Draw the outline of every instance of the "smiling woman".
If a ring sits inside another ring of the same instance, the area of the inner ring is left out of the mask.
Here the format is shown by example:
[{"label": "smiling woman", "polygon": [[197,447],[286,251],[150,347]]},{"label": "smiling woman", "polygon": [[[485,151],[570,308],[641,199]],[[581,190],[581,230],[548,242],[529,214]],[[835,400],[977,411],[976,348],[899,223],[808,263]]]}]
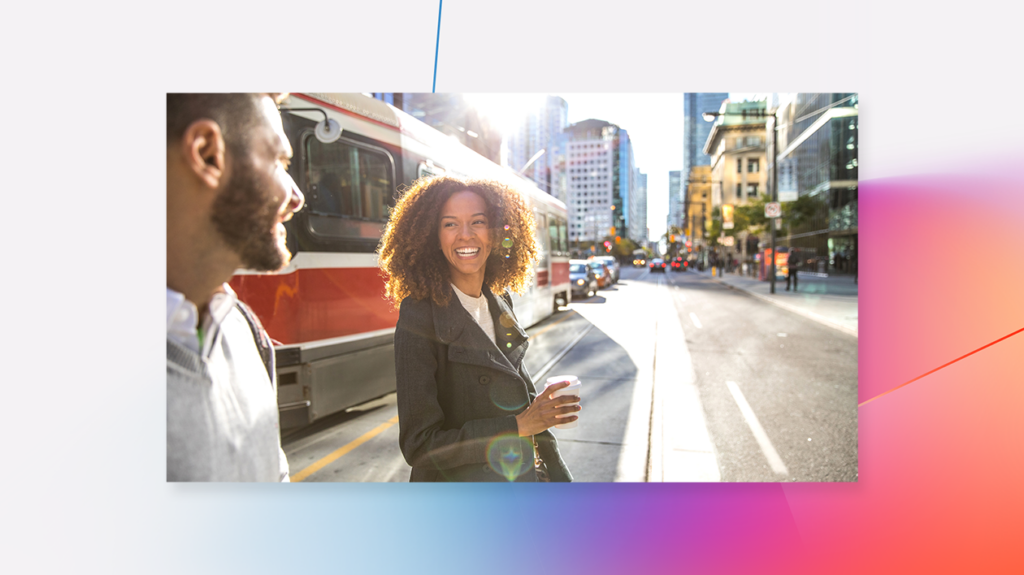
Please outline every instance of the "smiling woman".
[{"label": "smiling woman", "polygon": [[572,481],[549,427],[576,420],[578,396],[552,396],[569,382],[553,385],[539,397],[523,361],[529,340],[513,311],[509,289],[523,293],[539,254],[533,212],[519,194],[497,182],[441,177],[419,179],[396,203],[379,248],[380,269],[386,274],[386,295],[401,308],[394,338],[400,449],[413,469],[410,481]]}]

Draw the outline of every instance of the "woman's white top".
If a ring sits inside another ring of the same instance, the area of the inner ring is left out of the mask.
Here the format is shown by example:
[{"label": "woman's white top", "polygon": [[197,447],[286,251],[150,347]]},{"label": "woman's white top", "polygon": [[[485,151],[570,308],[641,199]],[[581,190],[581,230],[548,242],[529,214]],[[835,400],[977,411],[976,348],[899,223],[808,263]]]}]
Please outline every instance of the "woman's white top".
[{"label": "woman's white top", "polygon": [[487,298],[481,293],[481,297],[474,297],[467,295],[452,284],[455,293],[463,306],[474,320],[488,337],[496,345],[496,336],[492,317],[490,313]]}]

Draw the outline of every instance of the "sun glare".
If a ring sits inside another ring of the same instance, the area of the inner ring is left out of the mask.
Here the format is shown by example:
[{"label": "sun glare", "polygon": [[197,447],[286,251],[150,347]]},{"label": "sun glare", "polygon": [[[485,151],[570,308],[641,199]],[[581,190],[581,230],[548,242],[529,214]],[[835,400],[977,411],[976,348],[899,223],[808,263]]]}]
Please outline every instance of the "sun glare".
[{"label": "sun glare", "polygon": [[465,93],[464,97],[466,101],[490,119],[496,125],[503,135],[510,134],[529,113],[540,109],[544,102],[545,94],[519,94],[505,93],[501,94],[489,93]]}]

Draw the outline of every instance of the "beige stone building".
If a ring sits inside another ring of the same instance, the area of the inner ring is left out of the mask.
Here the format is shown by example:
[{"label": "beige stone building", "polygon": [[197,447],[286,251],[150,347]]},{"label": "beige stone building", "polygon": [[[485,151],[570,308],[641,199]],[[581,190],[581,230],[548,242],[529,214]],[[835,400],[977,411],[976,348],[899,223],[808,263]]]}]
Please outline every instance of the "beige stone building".
[{"label": "beige stone building", "polygon": [[712,202],[712,166],[696,166],[691,168],[687,180],[686,217],[683,228],[686,235],[692,239],[694,247],[700,245],[705,241],[704,223],[710,221],[713,207]]},{"label": "beige stone building", "polygon": [[[741,206],[768,193],[765,149],[766,135],[764,114],[765,101],[755,102],[723,103],[720,112],[713,125],[703,151],[711,158],[711,197],[712,207],[720,207],[724,204]],[[736,245],[729,250],[742,261],[749,258],[746,242],[747,232],[738,235]]]}]

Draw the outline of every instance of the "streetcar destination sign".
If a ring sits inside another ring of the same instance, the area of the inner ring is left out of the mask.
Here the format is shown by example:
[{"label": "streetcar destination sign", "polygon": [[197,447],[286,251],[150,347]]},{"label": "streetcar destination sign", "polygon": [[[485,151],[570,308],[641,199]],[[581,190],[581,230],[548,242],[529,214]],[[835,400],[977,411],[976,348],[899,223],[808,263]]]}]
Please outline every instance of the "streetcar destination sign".
[{"label": "streetcar destination sign", "polygon": [[769,202],[765,204],[765,218],[776,218],[781,217],[781,204],[778,202]]}]

